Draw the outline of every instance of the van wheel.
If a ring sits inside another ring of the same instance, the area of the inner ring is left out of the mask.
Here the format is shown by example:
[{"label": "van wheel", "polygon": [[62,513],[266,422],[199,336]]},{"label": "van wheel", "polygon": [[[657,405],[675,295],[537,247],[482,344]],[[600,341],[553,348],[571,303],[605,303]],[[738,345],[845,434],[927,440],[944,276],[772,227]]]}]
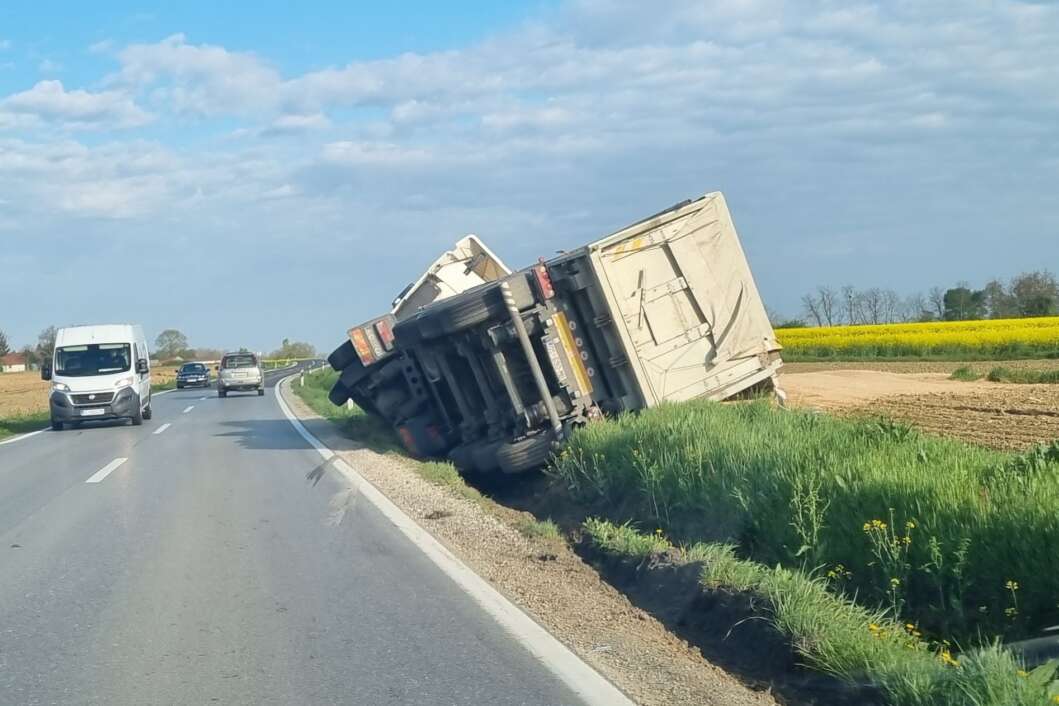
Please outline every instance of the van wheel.
[{"label": "van wheel", "polygon": [[144,409],[142,415],[144,420],[151,420],[153,416],[153,412],[150,401],[149,401],[147,405]]},{"label": "van wheel", "polygon": [[219,388],[218,391],[218,397],[223,398],[225,398],[227,394],[227,391],[223,389]]},{"label": "van wheel", "polygon": [[258,396],[264,396],[265,392],[266,391],[262,388],[258,388],[257,392]]},{"label": "van wheel", "polygon": [[63,422],[53,419],[52,418],[50,423],[52,431],[62,431],[64,428]]},{"label": "van wheel", "polygon": [[144,418],[143,410],[137,405],[134,415],[130,419],[133,426],[142,426]]},{"label": "van wheel", "polygon": [[550,433],[541,433],[523,440],[503,444],[497,449],[496,458],[501,471],[510,474],[521,473],[535,469],[544,465],[550,460],[553,452],[553,444],[554,436]]}]

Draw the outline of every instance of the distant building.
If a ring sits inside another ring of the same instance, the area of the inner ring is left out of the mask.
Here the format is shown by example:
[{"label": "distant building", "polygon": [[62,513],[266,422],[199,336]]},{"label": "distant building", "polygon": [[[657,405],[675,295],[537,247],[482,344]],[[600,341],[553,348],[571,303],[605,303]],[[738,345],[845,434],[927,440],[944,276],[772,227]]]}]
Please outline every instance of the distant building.
[{"label": "distant building", "polygon": [[0,373],[6,373],[25,372],[27,369],[27,362],[24,355],[12,353],[7,355],[0,357]]}]

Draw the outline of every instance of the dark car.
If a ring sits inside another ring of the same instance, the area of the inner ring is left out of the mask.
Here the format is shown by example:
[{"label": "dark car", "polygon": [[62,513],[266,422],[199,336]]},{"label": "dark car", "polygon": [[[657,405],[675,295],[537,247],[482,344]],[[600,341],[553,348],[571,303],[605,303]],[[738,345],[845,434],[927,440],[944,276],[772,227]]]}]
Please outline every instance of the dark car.
[{"label": "dark car", "polygon": [[186,363],[178,370],[176,378],[176,385],[178,389],[186,387],[207,387],[211,385],[210,373],[208,367],[202,363]]}]

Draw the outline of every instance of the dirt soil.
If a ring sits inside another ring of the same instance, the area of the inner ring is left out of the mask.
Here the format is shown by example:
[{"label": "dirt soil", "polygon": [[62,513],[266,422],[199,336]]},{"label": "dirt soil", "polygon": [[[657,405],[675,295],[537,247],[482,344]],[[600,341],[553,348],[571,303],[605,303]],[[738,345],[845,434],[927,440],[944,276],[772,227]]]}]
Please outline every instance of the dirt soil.
[{"label": "dirt soil", "polygon": [[[780,703],[768,690],[754,689],[704,658],[702,652],[670,632],[657,618],[633,604],[561,540],[526,537],[515,528],[515,518],[533,519],[528,514],[463,498],[418,476],[409,461],[394,454],[381,454],[365,448],[345,436],[333,425],[314,425],[321,440],[478,573],[638,703],[647,706],[775,706]],[[288,392],[283,396],[297,415],[304,419],[321,419],[298,398]]]},{"label": "dirt soil", "polygon": [[[811,364],[786,365],[780,382],[792,405],[858,416],[883,416],[910,424],[932,434],[953,437],[999,449],[1020,450],[1059,439],[1059,385],[1023,385],[992,383],[987,381],[967,382],[949,380],[947,372],[894,372],[897,366],[923,365],[928,366],[943,365],[934,363],[874,364],[887,366],[886,370],[845,369],[839,366],[852,364]],[[966,364],[983,373],[999,365],[1037,369],[1059,369],[1058,361],[1014,361],[1001,363],[989,362]],[[945,363],[953,369],[965,364]]]}]

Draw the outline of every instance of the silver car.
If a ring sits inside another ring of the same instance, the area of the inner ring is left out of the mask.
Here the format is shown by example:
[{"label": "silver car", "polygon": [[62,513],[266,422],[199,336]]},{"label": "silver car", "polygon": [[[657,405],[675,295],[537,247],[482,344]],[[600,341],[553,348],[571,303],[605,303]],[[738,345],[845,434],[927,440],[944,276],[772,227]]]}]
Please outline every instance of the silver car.
[{"label": "silver car", "polygon": [[264,374],[257,356],[248,352],[225,353],[218,368],[218,375],[217,384],[219,397],[226,397],[229,391],[256,391],[259,396],[264,396]]}]

